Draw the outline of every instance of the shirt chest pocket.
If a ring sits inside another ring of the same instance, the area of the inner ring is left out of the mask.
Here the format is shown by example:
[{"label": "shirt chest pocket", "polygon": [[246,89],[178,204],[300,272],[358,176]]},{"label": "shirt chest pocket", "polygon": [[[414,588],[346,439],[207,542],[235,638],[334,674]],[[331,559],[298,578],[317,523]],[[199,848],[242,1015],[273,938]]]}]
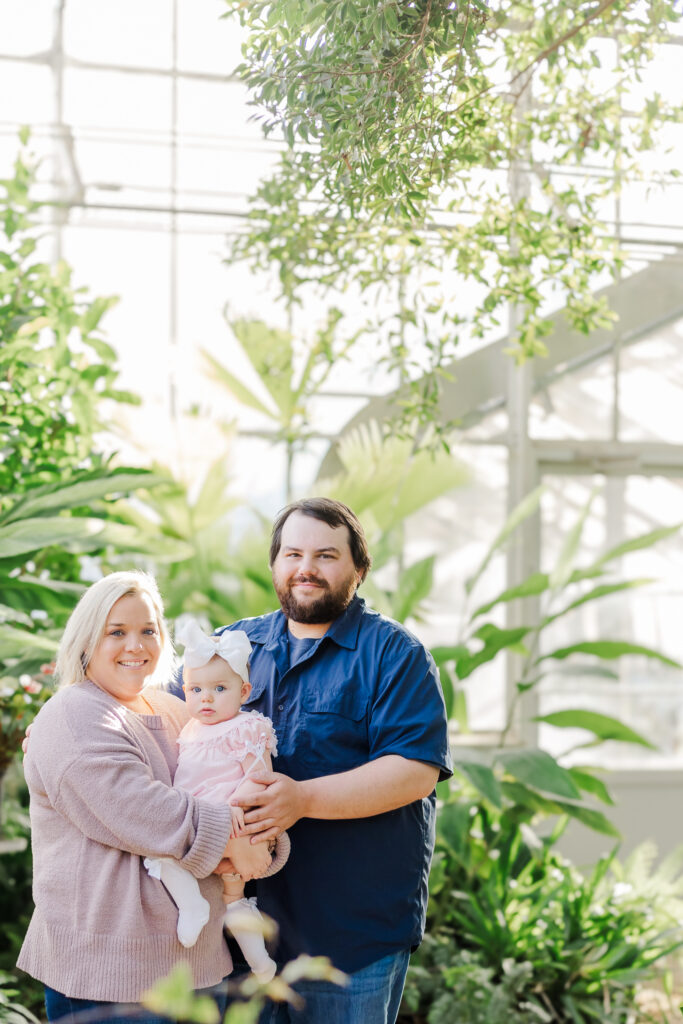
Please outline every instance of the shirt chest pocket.
[{"label": "shirt chest pocket", "polygon": [[300,751],[305,751],[305,760],[310,767],[323,774],[348,770],[367,761],[368,749],[368,698],[348,687],[339,687],[310,692],[302,695]]}]

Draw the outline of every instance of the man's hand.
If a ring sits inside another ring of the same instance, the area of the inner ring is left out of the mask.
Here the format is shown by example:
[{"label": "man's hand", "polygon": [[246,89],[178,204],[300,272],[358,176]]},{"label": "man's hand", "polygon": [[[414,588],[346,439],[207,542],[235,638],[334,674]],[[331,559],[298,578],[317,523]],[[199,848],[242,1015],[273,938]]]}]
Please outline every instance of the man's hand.
[{"label": "man's hand", "polygon": [[284,774],[259,771],[249,778],[265,787],[260,794],[234,794],[230,802],[249,809],[245,814],[245,836],[252,834],[251,842],[256,844],[278,836],[301,818],[329,820],[352,819],[372,816],[390,811],[426,797],[432,792],[439,775],[439,767],[392,754],[388,754],[343,773],[296,782]]},{"label": "man's hand", "polygon": [[244,815],[244,835],[252,835],[251,843],[258,844],[278,836],[302,817],[306,816],[303,784],[279,773],[261,771],[250,774],[250,781],[264,785],[261,792],[242,795],[236,794],[230,802],[241,807],[249,808]]}]

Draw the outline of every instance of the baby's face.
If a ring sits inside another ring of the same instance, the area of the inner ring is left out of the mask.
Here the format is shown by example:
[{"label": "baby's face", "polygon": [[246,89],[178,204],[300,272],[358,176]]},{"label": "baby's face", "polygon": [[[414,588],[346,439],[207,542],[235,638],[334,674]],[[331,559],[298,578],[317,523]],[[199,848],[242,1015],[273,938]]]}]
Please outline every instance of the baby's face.
[{"label": "baby's face", "polygon": [[184,668],[184,689],[186,696],[186,702],[192,717],[207,724],[215,724],[234,718],[238,713],[243,702],[247,699],[251,689],[250,684],[243,681],[222,658],[216,656],[207,664],[198,668]]}]

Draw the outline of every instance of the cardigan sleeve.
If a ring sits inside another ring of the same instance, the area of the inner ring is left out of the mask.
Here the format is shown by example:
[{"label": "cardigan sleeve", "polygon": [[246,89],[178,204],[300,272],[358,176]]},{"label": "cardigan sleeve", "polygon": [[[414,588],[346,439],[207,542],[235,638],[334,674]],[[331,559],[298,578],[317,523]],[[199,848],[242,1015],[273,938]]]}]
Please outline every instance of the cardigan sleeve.
[{"label": "cardigan sleeve", "polygon": [[118,715],[106,711],[94,722],[88,722],[80,737],[76,737],[62,715],[50,715],[51,723],[37,721],[26,758],[35,780],[38,775],[46,797],[58,813],[89,839],[142,857],[168,856],[176,859],[196,877],[205,877],[212,872],[220,860],[231,831],[231,812],[227,806],[218,806],[199,800],[155,777],[147,752],[126,729]]}]

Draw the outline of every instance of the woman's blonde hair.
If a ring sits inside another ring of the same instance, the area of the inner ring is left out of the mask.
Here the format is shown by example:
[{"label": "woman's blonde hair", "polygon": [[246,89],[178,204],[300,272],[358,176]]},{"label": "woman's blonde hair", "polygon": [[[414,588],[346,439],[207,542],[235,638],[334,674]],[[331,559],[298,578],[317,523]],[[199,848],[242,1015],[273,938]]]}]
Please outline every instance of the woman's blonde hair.
[{"label": "woman's blonde hair", "polygon": [[60,688],[85,681],[88,664],[103,636],[108,616],[114,604],[124,596],[140,594],[149,597],[154,609],[161,642],[161,652],[155,672],[147,680],[146,685],[169,682],[176,666],[175,653],[164,617],[163,604],[156,581],[150,574],[140,571],[121,571],[112,573],[91,585],[82,596],[67,622],[58,650],[55,672]]}]

